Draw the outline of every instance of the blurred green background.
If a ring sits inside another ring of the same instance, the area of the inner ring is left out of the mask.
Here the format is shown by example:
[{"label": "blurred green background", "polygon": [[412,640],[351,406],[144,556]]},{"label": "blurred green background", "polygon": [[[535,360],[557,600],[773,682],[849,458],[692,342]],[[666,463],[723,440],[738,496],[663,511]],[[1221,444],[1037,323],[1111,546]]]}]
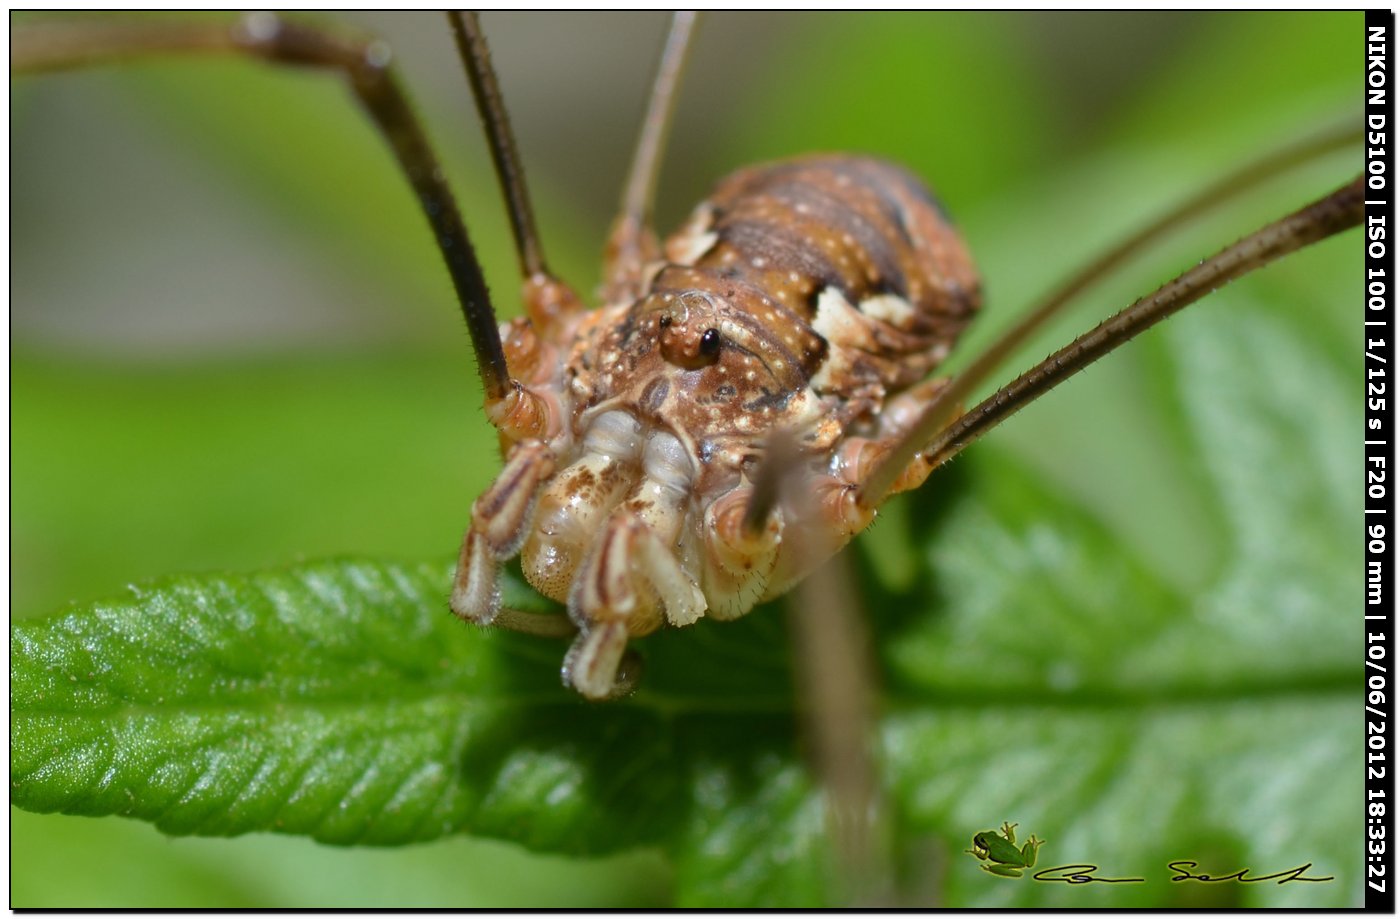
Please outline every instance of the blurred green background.
[{"label": "blurred green background", "polygon": [[[252,568],[339,553],[440,558],[454,552],[472,500],[498,467],[459,315],[425,228],[379,139],[333,79],[236,62],[177,62],[15,81],[12,90],[12,610],[34,616],[169,571]],[[714,15],[703,20],[662,181],[660,225],[671,228],[720,176],[743,164],[816,150],[861,150],[893,157],[929,179],[963,228],[984,272],[988,310],[955,359],[959,362],[1055,279],[1166,204],[1255,154],[1360,112],[1360,14]],[[300,839],[170,840],[141,824],[12,813],[12,906],[660,905],[668,898],[667,866],[652,852],[587,863],[529,854],[508,845],[461,839],[391,852],[328,849]],[[589,292],[666,19],[658,15],[504,14],[484,16],[555,269]],[[1163,460],[1166,422],[1139,410],[1153,372],[1128,349],[999,431],[994,445],[1047,477],[1114,528],[1177,583],[1205,577],[1221,537],[1191,491],[1191,473]],[[448,30],[439,16],[344,16],[388,40],[453,179],[503,314],[517,311],[510,239]],[[1021,366],[1219,245],[1350,177],[1351,153],[1295,174],[1162,248],[1062,320],[1015,363]],[[1255,290],[1295,292],[1280,309],[1307,309],[1327,353],[1346,354],[1354,340],[1355,248],[1334,243],[1271,271]]]}]

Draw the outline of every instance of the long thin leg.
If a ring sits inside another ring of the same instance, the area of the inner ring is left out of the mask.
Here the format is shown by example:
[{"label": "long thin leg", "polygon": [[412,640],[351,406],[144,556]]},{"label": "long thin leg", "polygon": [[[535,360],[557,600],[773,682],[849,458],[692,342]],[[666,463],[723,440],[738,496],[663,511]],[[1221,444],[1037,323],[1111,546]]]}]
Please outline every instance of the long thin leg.
[{"label": "long thin leg", "polygon": [[802,459],[796,434],[780,428],[770,434],[764,446],[764,453],[754,478],[750,497],[743,519],[743,528],[749,535],[755,535],[763,531],[769,518],[780,502],[784,481]]},{"label": "long thin leg", "polygon": [[1363,218],[1364,191],[1363,176],[1353,182],[1242,239],[1133,304],[1078,338],[1008,384],[942,431],[924,453],[931,467],[950,459],[1007,418],[1093,362],[1174,313],[1233,280],[1315,242],[1359,225]]},{"label": "long thin leg", "polygon": [[1070,302],[1136,254],[1187,221],[1221,205],[1289,169],[1360,140],[1360,132],[1354,128],[1331,129],[1255,161],[1201,191],[1074,274],[981,353],[979,357],[958,374],[936,400],[927,406],[924,416],[906,444],[878,467],[862,488],[862,499],[877,505],[889,491],[894,478],[901,474],[917,451],[941,430],[962,402],[997,369],[1008,356]]},{"label": "long thin leg", "polygon": [[646,263],[658,257],[659,247],[651,222],[660,166],[676,101],[677,92],[698,14],[693,11],[678,11],[673,15],[623,193],[620,212],[613,225],[607,246],[605,272],[605,296],[609,303],[639,295],[642,272]]},{"label": "long thin leg", "polygon": [[[823,558],[832,550],[826,534],[844,529],[851,509],[865,521],[869,519],[845,500],[862,473],[860,458],[865,452],[882,450],[882,441],[855,438],[847,444],[836,475],[821,472],[814,480],[811,468],[796,461],[796,440],[781,431],[768,444],[765,461],[780,516],[794,515],[793,525],[784,528],[780,551],[789,570],[811,569],[784,604],[793,640],[796,687],[815,771],[825,793],[826,834],[833,847],[836,889],[845,906],[876,906],[887,902],[892,891],[887,804],[881,793],[875,725],[877,676],[867,629],[845,557],[840,552],[813,568],[809,563]],[[764,498],[756,481],[751,509]],[[893,431],[884,442],[900,436]]]},{"label": "long thin leg", "polygon": [[577,633],[577,628],[567,616],[542,613],[531,613],[502,607],[492,622],[491,626],[543,638],[573,638]]},{"label": "long thin leg", "polygon": [[1083,292],[1152,244],[1185,223],[1232,200],[1247,191],[1293,168],[1335,151],[1361,142],[1364,131],[1349,124],[1345,127],[1334,127],[1267,155],[1240,168],[1199,192],[1079,270],[1007,331],[962,373],[966,377],[983,380],[1015,349]]},{"label": "long thin leg", "polygon": [[506,202],[522,273],[526,277],[549,274],[534,219],[523,168],[516,146],[500,87],[491,62],[489,49],[475,12],[452,11],[447,14],[470,82],[500,185]]},{"label": "long thin leg", "polygon": [[468,325],[488,405],[503,399],[511,386],[495,315],[479,263],[456,204],[426,136],[389,67],[391,52],[383,41],[344,36],[320,27],[293,22],[269,13],[255,13],[231,22],[175,22],[101,21],[55,22],[12,27],[11,37],[11,69],[19,73],[98,66],[134,57],[162,53],[233,53],[257,58],[276,64],[334,70],[343,75],[389,145],[416,194],[447,267]]},{"label": "long thin leg", "polygon": [[787,617],[792,631],[797,687],[816,771],[826,793],[826,827],[835,853],[838,891],[847,906],[888,906],[893,889],[888,834],[888,804],[882,795],[878,762],[876,720],[876,672],[868,633],[845,553],[840,553],[813,571],[786,601]]},{"label": "long thin leg", "polygon": [[525,284],[524,295],[526,310],[532,322],[542,328],[561,325],[583,311],[584,306],[574,291],[551,273],[546,264],[529,197],[523,164],[517,149],[500,86],[491,62],[489,47],[475,12],[450,11],[448,16],[470,84],[510,219],[516,250]]}]

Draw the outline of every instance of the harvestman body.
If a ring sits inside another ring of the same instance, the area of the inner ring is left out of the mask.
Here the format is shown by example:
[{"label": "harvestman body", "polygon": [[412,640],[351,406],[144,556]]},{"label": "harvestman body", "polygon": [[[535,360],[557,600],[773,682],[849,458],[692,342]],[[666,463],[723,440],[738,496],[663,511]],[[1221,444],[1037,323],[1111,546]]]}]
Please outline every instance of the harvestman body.
[{"label": "harvestman body", "polygon": [[[778,593],[869,524],[875,510],[855,496],[871,465],[899,443],[940,381],[914,387],[943,358],[979,303],[978,282],[965,249],[929,193],[904,170],[868,159],[824,157],[748,169],[728,178],[634,283],[644,291],[634,300],[560,318],[563,347],[546,343],[525,320],[511,326],[505,339],[512,373],[522,384],[514,411],[492,416],[513,447],[500,478],[475,505],[451,606],[463,617],[488,623],[497,615],[496,566],[519,550],[526,579],[542,593],[567,604],[582,631],[565,664],[565,678],[587,696],[609,695],[627,639],[669,625],[687,626],[704,615],[731,620]],[[745,526],[766,441],[777,428],[800,433],[791,474],[798,499],[773,510],[760,530]],[[782,539],[786,527],[809,525],[825,535],[821,545]],[[918,457],[900,487],[918,485],[931,468]]]},{"label": "harvestman body", "polygon": [[[613,697],[632,688],[622,668],[629,638],[710,616],[729,620],[782,593],[864,528],[888,494],[919,486],[933,469],[1024,405],[1130,338],[1233,278],[1361,221],[1360,179],[1247,237],[1086,333],[955,421],[957,406],[1018,345],[1064,303],[1170,226],[1287,167],[1354,139],[1354,132],[1322,138],[1262,161],[1210,188],[1079,273],[953,380],[928,379],[980,304],[979,283],[968,253],[936,200],[919,180],[897,166],[860,157],[822,156],[745,169],[723,181],[680,231],[660,246],[648,225],[661,148],[694,20],[688,13],[674,19],[608,252],[603,308],[591,311],[545,267],[504,105],[475,16],[451,16],[508,205],[525,284],[526,317],[498,328],[474,250],[426,138],[391,74],[384,46],[258,13],[236,23],[84,23],[14,30],[11,65],[17,70],[58,69],[160,51],[223,52],[340,71],[387,139],[421,203],[461,300],[482,375],[488,417],[500,432],[507,462],[494,484],[475,502],[452,593],[452,610],[474,623],[577,634],[563,666],[564,681],[589,698]],[[497,581],[500,564],[518,554],[530,584],[568,607],[572,627],[501,608]]]}]

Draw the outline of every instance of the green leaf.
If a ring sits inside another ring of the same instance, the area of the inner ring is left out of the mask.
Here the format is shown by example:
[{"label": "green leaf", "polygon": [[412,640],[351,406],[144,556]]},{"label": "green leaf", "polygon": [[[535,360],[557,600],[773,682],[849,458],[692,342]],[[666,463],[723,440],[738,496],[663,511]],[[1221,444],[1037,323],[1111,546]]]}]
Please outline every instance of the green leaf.
[{"label": "green leaf", "polygon": [[[728,705],[677,658],[638,705],[589,706],[561,686],[557,676],[563,644],[465,626],[445,612],[444,593],[451,567],[345,561],[254,575],[174,578],[134,592],[132,599],[83,607],[13,627],[12,693],[15,722],[12,799],[30,810],[125,815],[153,821],[165,832],[223,835],[265,830],[309,835],[326,842],[395,845],[464,830],[516,839],[534,848],[580,853],[611,851],[656,839],[667,829],[667,802],[677,800],[676,722],[709,718],[727,707],[768,720],[786,679],[781,664],[755,670],[751,685]],[[510,606],[538,611],[542,600],[515,581],[505,597]],[[662,644],[661,657],[687,652],[672,642]]]},{"label": "green leaf", "polygon": [[17,721],[13,768],[14,799],[24,807],[91,814],[120,813],[153,821],[168,833],[230,834],[275,827],[335,842],[403,842],[435,836],[459,824],[464,804],[446,760],[462,723],[454,717],[446,678],[479,679],[478,667],[460,660],[464,676],[448,668],[453,656],[435,660],[421,651],[452,636],[426,613],[440,570],[405,570],[347,563],[244,578],[173,579],[129,599],[15,627],[12,690]]},{"label": "green leaf", "polygon": [[[647,821],[613,819],[613,794],[635,801],[637,790],[613,786],[610,757],[647,745],[649,715],[617,709],[600,729],[616,747],[584,747],[575,710],[582,705],[558,684],[559,646],[467,628],[445,613],[441,594],[451,570],[445,565],[400,566],[344,561],[246,577],[177,578],[137,591],[129,601],[94,606],[15,626],[12,690],[16,722],[12,770],[14,802],[34,810],[127,815],[153,821],[166,833],[220,835],[266,830],[308,835],[325,842],[397,845],[466,829],[516,838],[536,848],[581,852],[611,850],[649,840],[658,828]],[[539,599],[521,587],[506,598],[515,607],[538,606]],[[612,834],[595,839],[580,828],[607,823]]]},{"label": "green leaf", "polygon": [[[1235,297],[1227,308],[1188,315],[1142,345],[1167,369],[1162,411],[1179,419],[1183,462],[1194,456],[1225,535],[1205,583],[1180,583],[1152,572],[1113,532],[1051,494],[1026,495],[1037,486],[1013,466],[980,457],[973,482],[936,515],[928,557],[931,614],[903,623],[893,616],[885,649],[894,681],[936,704],[897,712],[885,726],[889,760],[908,822],[930,831],[950,823],[970,826],[1007,813],[1046,840],[1041,864],[1086,861],[1104,865],[1106,874],[1146,876],[1151,882],[1130,893],[1001,886],[976,875],[954,874],[950,897],[1002,904],[1072,905],[1166,903],[1181,887],[1165,883],[1164,863],[1208,853],[1219,875],[1246,865],[1282,869],[1312,861],[1336,882],[1289,889],[1261,885],[1227,891],[1241,905],[1351,904],[1360,886],[1360,860],[1347,841],[1361,789],[1361,752],[1350,715],[1362,673],[1354,654],[1355,625],[1341,612],[1351,606],[1349,530],[1360,517],[1359,494],[1349,486],[1349,433],[1360,425],[1344,374],[1265,308]],[[1310,411],[1298,412],[1304,388]]]}]

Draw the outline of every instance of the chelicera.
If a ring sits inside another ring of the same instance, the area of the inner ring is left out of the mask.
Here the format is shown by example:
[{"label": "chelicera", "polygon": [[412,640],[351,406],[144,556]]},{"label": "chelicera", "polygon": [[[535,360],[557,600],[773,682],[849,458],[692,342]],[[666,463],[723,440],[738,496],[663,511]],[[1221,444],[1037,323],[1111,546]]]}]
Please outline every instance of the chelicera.
[{"label": "chelicera", "polygon": [[[666,126],[694,20],[678,16],[667,44],[605,267],[603,306],[593,311],[547,268],[485,39],[473,16],[452,18],[505,193],[525,285],[526,316],[499,327],[471,243],[424,135],[389,71],[383,47],[260,13],[234,25],[76,26],[18,43],[21,68],[66,67],[155,50],[214,50],[342,72],[384,134],[424,207],[461,300],[481,372],[488,417],[501,433],[505,468],[474,506],[452,593],[451,608],[469,622],[574,635],[563,669],[564,681],[589,698],[608,698],[632,688],[625,664],[629,641],[664,626],[685,627],[703,616],[732,619],[790,587],[867,525],[888,495],[919,486],[935,466],[1075,371],[1218,285],[1360,220],[1360,187],[1351,185],[1254,234],[1090,332],[960,418],[956,408],[1009,350],[1072,294],[1058,295],[953,381],[932,376],[981,302],[978,275],[947,214],[920,180],[895,165],[855,156],[812,157],[745,169],[722,181],[681,230],[662,244],[651,230],[651,202]],[[570,623],[548,623],[502,607],[496,585],[500,565],[518,555],[528,581],[569,608]]]}]

